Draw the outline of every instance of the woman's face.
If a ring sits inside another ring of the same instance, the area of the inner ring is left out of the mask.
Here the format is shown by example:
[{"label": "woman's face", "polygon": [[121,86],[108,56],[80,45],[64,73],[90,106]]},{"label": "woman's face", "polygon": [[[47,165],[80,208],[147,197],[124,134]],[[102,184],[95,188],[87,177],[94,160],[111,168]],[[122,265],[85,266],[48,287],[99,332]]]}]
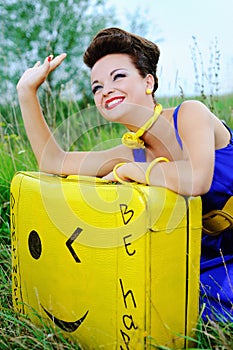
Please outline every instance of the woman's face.
[{"label": "woman's face", "polygon": [[95,103],[99,111],[107,120],[116,121],[120,120],[123,117],[127,118],[128,113],[133,112],[138,105],[143,106],[148,106],[148,95],[146,95],[146,89],[148,87],[148,76],[143,78],[133,64],[129,55],[125,54],[110,54],[105,56],[96,62],[92,69],[91,76],[91,84]]}]

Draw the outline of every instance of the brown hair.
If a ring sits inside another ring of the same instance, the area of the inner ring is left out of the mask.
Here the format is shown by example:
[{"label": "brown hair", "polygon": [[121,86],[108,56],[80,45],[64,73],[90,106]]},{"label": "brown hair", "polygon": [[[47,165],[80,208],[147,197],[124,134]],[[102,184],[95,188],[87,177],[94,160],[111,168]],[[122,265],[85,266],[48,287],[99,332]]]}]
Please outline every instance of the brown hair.
[{"label": "brown hair", "polygon": [[133,63],[138,70],[141,76],[144,77],[149,73],[153,75],[155,82],[153,93],[157,90],[158,86],[158,79],[156,75],[157,68],[157,64],[159,59],[160,51],[156,44],[146,39],[118,28],[107,28],[100,31],[93,39],[89,46],[86,50],[83,57],[84,63],[90,68],[92,68],[98,60],[105,56],[109,54],[120,53],[128,54],[131,58]]}]

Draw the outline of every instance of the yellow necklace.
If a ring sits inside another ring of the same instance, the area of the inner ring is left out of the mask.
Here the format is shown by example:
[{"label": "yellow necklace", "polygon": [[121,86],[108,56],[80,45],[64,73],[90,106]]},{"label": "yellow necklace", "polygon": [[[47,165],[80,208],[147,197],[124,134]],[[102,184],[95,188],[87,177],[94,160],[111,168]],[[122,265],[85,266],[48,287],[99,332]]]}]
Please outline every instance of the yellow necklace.
[{"label": "yellow necklace", "polygon": [[133,149],[138,148],[145,148],[144,142],[141,138],[146,131],[151,128],[151,126],[155,123],[162,111],[162,107],[160,104],[156,104],[153,116],[149,118],[149,119],[136,133],[132,132],[127,132],[123,135],[122,139],[122,143],[126,146]]}]

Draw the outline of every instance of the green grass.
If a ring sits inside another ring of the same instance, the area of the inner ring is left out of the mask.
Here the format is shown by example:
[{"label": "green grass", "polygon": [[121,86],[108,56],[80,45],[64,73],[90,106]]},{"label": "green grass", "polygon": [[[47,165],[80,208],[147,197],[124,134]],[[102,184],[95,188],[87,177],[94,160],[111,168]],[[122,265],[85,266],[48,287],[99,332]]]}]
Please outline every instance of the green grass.
[{"label": "green grass", "polygon": [[[37,170],[36,161],[28,143],[22,123],[18,106],[13,105],[0,109],[0,160],[1,164],[0,187],[0,283],[1,292],[0,297],[0,349],[79,349],[78,345],[67,339],[55,328],[44,324],[42,318],[40,327],[34,325],[24,316],[20,317],[13,311],[11,295],[11,266],[9,214],[9,189],[11,180],[15,172],[19,170]],[[65,148],[85,150],[96,149],[103,149],[120,143],[119,135],[123,134],[124,128],[118,125],[108,124],[100,117],[94,108],[88,107],[81,115],[77,104],[69,102],[57,102],[55,109],[47,109],[48,121]],[[209,321],[206,325],[200,320],[196,328],[195,348],[202,349],[228,350],[233,349],[233,324]],[[233,95],[212,98],[204,96],[200,97],[212,110],[216,112],[220,119],[224,119],[233,128]],[[184,98],[164,98],[159,101],[165,108],[180,103]]]}]

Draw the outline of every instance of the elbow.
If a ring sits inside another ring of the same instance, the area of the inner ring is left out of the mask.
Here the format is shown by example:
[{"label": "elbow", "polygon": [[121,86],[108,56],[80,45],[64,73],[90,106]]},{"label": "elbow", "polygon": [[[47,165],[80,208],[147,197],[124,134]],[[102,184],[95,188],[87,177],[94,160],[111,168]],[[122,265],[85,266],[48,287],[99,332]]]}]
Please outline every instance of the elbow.
[{"label": "elbow", "polygon": [[198,176],[195,180],[195,177],[192,182],[191,190],[189,195],[192,196],[197,197],[195,196],[200,196],[205,194],[209,191],[211,186],[212,180],[208,179],[207,180],[204,176],[202,177]]},{"label": "elbow", "polygon": [[60,175],[61,173],[58,172],[52,164],[47,164],[49,165],[42,163],[44,164],[39,163],[41,164],[38,164],[39,171],[44,173],[56,175]]},{"label": "elbow", "polygon": [[53,155],[49,157],[48,153],[43,159],[43,157],[39,160],[38,161],[38,165],[39,171],[44,172],[49,174],[60,175],[63,173],[63,167],[65,155],[65,152],[61,151],[63,152],[59,152],[59,154]]}]

